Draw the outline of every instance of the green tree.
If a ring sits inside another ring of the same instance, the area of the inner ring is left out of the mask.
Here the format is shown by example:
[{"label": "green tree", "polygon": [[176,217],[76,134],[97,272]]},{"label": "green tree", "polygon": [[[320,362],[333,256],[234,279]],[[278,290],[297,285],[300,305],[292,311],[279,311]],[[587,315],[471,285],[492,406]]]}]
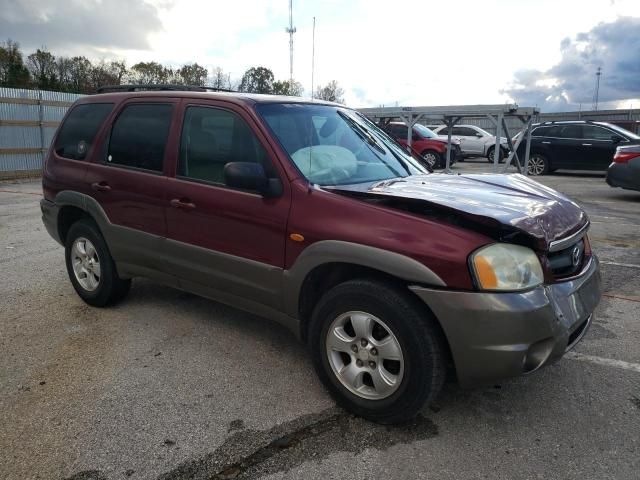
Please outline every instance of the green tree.
[{"label": "green tree", "polygon": [[344,90],[341,88],[336,80],[331,80],[327,85],[323,86],[318,86],[315,93],[314,98],[339,103],[344,103]]},{"label": "green tree", "polygon": [[207,80],[208,73],[207,69],[195,63],[192,64],[187,64],[180,68],[177,72],[178,79],[180,84],[190,85],[204,86]]},{"label": "green tree", "polygon": [[147,84],[164,84],[168,83],[173,75],[173,71],[156,62],[139,62],[131,67],[130,74],[134,83]]},{"label": "green tree", "polygon": [[58,84],[56,72],[56,61],[55,56],[45,49],[38,49],[27,57],[27,67],[36,86],[41,89],[53,89],[58,88]]},{"label": "green tree", "polygon": [[30,72],[24,64],[22,55],[18,43],[10,39],[5,43],[0,44],[0,86],[16,88],[25,88],[29,87],[30,81]]},{"label": "green tree", "polygon": [[69,80],[68,87],[69,91],[77,93],[92,93],[93,89],[91,81],[91,74],[93,67],[90,61],[85,56],[77,56],[71,58],[68,65],[69,67]]},{"label": "green tree", "polygon": [[278,95],[302,96],[304,89],[301,83],[296,81],[293,82],[293,86],[289,81],[281,80],[283,81],[275,81],[273,84],[272,93]]},{"label": "green tree", "polygon": [[272,93],[274,78],[273,72],[269,69],[264,67],[252,67],[245,72],[242,78],[239,89],[241,92],[260,93],[267,94]]}]

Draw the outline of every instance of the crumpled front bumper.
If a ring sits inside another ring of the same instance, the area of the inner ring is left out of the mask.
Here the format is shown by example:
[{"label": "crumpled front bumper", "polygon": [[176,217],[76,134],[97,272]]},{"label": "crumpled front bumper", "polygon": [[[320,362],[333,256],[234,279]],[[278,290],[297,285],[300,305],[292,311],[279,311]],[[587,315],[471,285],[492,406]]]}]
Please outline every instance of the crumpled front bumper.
[{"label": "crumpled front bumper", "polygon": [[480,385],[532,372],[559,359],[583,337],[591,322],[593,313],[601,297],[601,283],[598,259],[593,255],[579,275],[571,280],[543,286],[524,292],[497,293],[438,290],[415,286],[410,287],[431,309],[440,322],[449,343],[459,383],[465,387]]}]

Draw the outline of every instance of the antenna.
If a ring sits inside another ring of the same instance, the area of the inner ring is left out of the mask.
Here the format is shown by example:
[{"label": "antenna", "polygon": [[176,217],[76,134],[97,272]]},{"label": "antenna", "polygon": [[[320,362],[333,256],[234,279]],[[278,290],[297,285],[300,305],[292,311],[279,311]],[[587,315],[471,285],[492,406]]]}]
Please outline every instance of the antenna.
[{"label": "antenna", "polygon": [[286,30],[290,37],[289,41],[290,57],[290,88],[293,89],[293,34],[296,33],[296,29],[293,25],[292,4],[293,0],[289,0],[289,26]]},{"label": "antenna", "polygon": [[311,98],[313,101],[314,97],[314,78],[315,56],[315,15],[313,18],[312,42],[312,54],[311,77]]},{"label": "antenna", "polygon": [[602,72],[602,68],[598,67],[596,74],[596,83],[594,92],[593,103],[593,108],[596,112],[598,110],[599,94],[600,76],[601,78]]}]

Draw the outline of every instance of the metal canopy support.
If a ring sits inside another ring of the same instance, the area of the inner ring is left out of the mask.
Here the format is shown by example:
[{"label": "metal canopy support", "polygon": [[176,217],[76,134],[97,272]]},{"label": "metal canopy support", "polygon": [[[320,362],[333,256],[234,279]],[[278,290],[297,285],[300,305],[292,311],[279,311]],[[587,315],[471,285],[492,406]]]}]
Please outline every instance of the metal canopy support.
[{"label": "metal canopy support", "polygon": [[[530,148],[530,135],[533,118],[539,113],[539,109],[532,107],[520,107],[515,104],[499,105],[444,106],[363,108],[360,112],[374,121],[384,124],[394,119],[400,119],[409,127],[407,142],[411,150],[413,126],[421,119],[443,122],[448,128],[445,173],[450,173],[451,155],[452,127],[465,118],[489,118],[496,127],[496,142],[493,161],[495,171],[499,172],[499,160],[501,152],[501,146],[502,128],[507,136],[507,144],[512,148],[503,170],[504,173],[515,155],[518,170],[526,175]],[[509,117],[518,117],[524,125],[517,142],[513,146],[505,119]],[[523,168],[516,151],[520,143],[526,136],[527,142]]]}]

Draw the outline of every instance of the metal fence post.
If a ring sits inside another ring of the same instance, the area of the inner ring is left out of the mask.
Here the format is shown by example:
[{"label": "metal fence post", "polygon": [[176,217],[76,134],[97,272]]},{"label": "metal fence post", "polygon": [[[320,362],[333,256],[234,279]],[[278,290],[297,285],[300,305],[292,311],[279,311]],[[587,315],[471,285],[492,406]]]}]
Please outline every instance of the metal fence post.
[{"label": "metal fence post", "polygon": [[45,146],[44,123],[44,117],[43,98],[42,91],[37,89],[38,95],[38,102],[39,120],[38,118],[39,126],[40,137],[41,159],[41,166],[44,167]]}]

